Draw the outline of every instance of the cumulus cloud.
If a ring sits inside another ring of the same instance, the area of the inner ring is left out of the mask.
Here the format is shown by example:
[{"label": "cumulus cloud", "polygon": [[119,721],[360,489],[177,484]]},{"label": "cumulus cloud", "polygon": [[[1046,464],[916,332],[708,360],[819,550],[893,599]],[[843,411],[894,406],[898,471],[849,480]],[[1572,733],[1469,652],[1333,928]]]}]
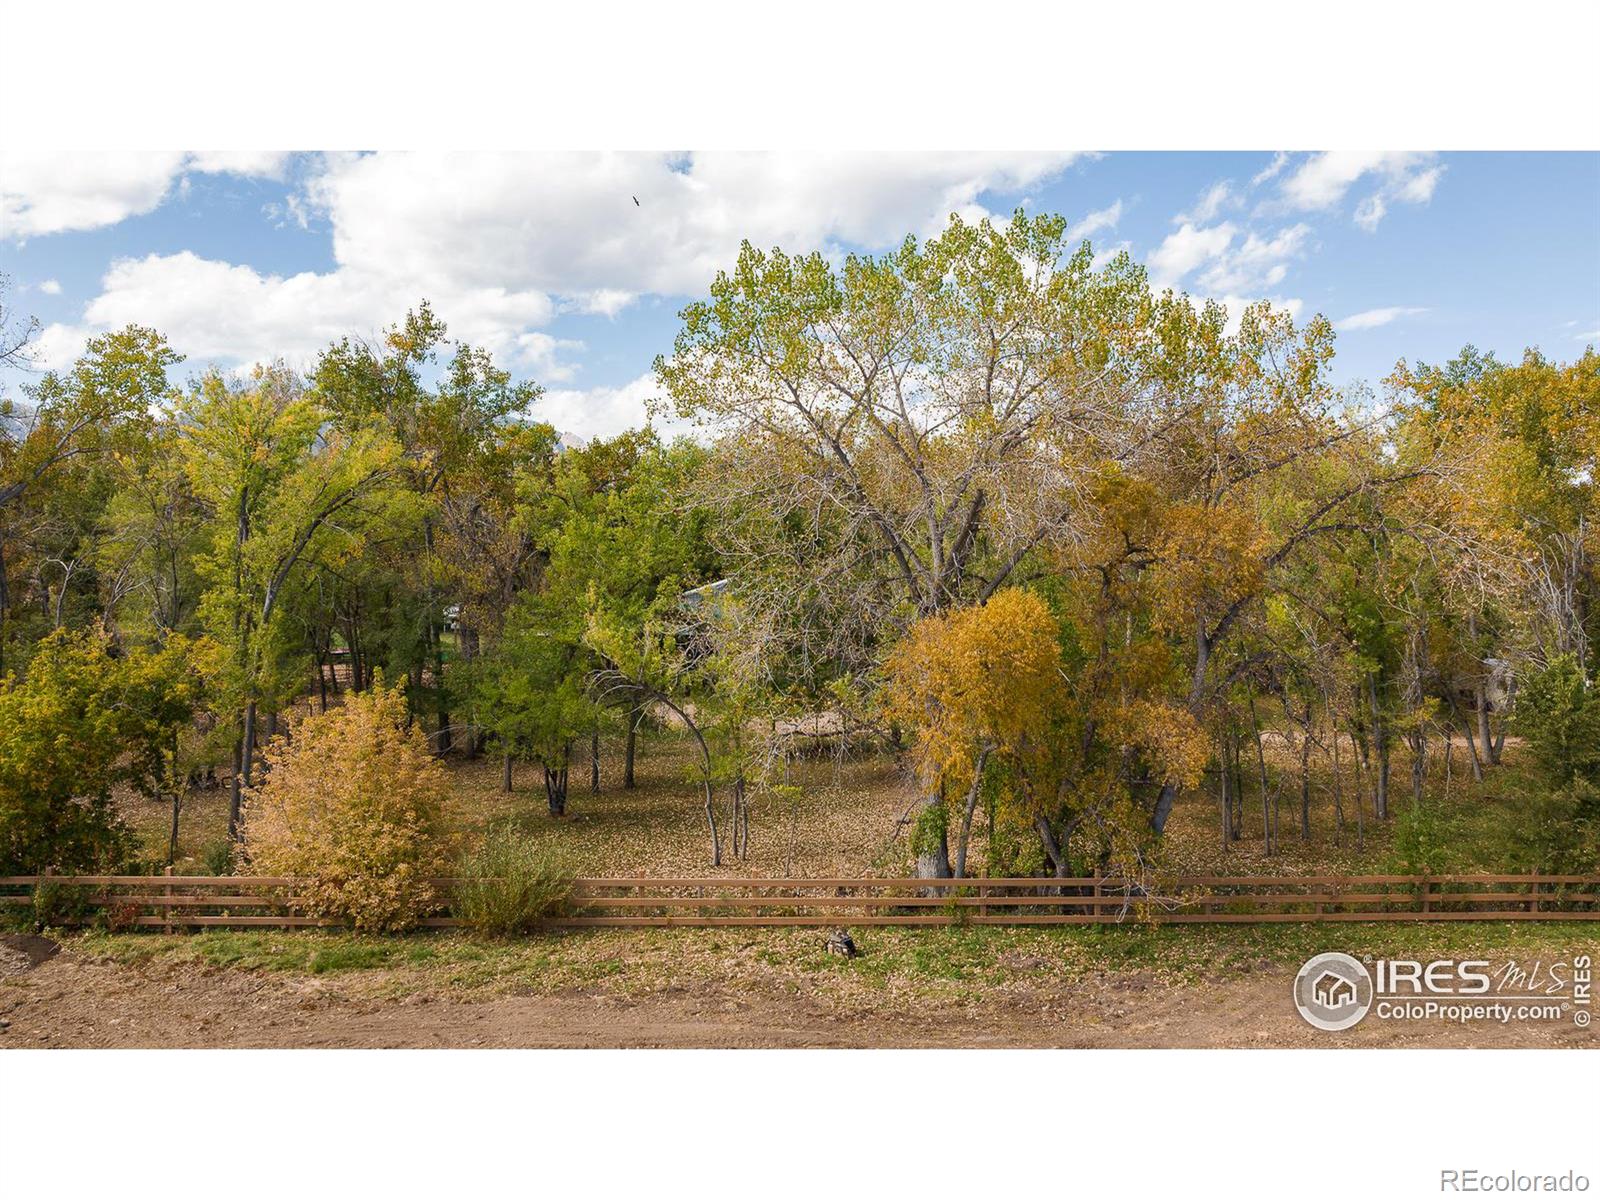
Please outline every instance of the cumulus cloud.
[{"label": "cumulus cloud", "polygon": [[[628,429],[641,427],[650,415],[647,406],[651,400],[660,397],[660,388],[652,374],[645,374],[621,386],[584,389],[550,389],[534,406],[532,415],[555,426],[560,431],[587,439],[611,437]],[[671,416],[654,416],[651,420],[657,431],[666,438],[692,432],[694,425]]]},{"label": "cumulus cloud", "polygon": [[1243,232],[1231,221],[1201,228],[1185,217],[1179,217],[1180,225],[1150,255],[1148,261],[1153,282],[1159,287],[1179,287],[1195,273],[1198,287],[1215,294],[1264,294],[1285,280],[1291,261],[1303,255],[1312,232],[1305,224],[1293,224],[1265,237],[1253,230]]},{"label": "cumulus cloud", "polygon": [[1152,280],[1159,287],[1177,286],[1184,278],[1203,264],[1224,254],[1238,231],[1230,222],[1202,229],[1185,220],[1177,230],[1167,236],[1150,255],[1148,259]]},{"label": "cumulus cloud", "polygon": [[1068,245],[1075,245],[1086,239],[1092,238],[1094,234],[1102,230],[1115,229],[1121,218],[1123,205],[1120,198],[1107,208],[1091,212],[1068,228],[1065,235]]},{"label": "cumulus cloud", "polygon": [[211,152],[194,154],[167,152],[21,153],[8,151],[0,155],[0,235],[14,241],[68,231],[100,228],[154,210],[188,171],[280,178],[287,166],[288,155],[276,153]]},{"label": "cumulus cloud", "polygon": [[[84,309],[85,329],[98,332],[136,322],[162,330],[186,357],[245,364],[282,356],[293,363],[308,363],[321,348],[342,335],[371,333],[399,318],[407,307],[427,297],[450,322],[453,333],[555,380],[570,377],[571,369],[556,357],[571,346],[533,328],[547,323],[554,312],[548,295],[537,291],[515,291],[500,287],[459,288],[438,276],[401,281],[388,274],[359,269],[283,276],[261,273],[250,267],[207,259],[186,252],[115,261],[103,280],[101,293]],[[64,328],[41,340],[41,362],[50,367],[70,360],[76,340]]]},{"label": "cumulus cloud", "polygon": [[1234,192],[1231,181],[1223,180],[1212,185],[1202,193],[1193,209],[1188,213],[1180,216],[1178,220],[1202,225],[1213,220],[1227,208],[1239,204],[1239,199]]},{"label": "cumulus cloud", "polygon": [[167,193],[182,164],[184,155],[128,152],[110,153],[36,155],[7,152],[0,154],[0,227],[6,238],[15,240],[69,230],[99,228],[154,209]]},{"label": "cumulus cloud", "polygon": [[47,295],[59,295],[63,291],[60,282],[52,278],[42,281],[38,286],[38,290]]},{"label": "cumulus cloud", "polygon": [[[1075,156],[1031,153],[930,154],[382,154],[325,156],[315,161],[279,217],[326,222],[332,233],[333,269],[281,276],[184,252],[115,262],[83,314],[91,332],[136,320],[163,330],[190,357],[238,363],[273,357],[307,358],[337,335],[377,331],[425,296],[458,338],[474,342],[551,382],[574,377],[563,352],[574,348],[539,331],[561,312],[615,316],[642,294],[697,295],[736,257],[741,240],[793,250],[888,247],[913,228],[939,228],[952,210],[981,216],[984,192],[1018,192],[1056,176]],[[286,168],[270,156],[242,160],[196,155],[166,169],[229,169],[267,172]],[[1103,229],[1120,216],[1120,204],[1085,218]],[[51,342],[64,350],[72,343],[64,329]]]},{"label": "cumulus cloud", "polygon": [[1335,322],[1335,329],[1341,331],[1357,331],[1382,327],[1404,317],[1421,314],[1428,310],[1422,307],[1411,307],[1394,306],[1367,310],[1350,315]]},{"label": "cumulus cloud", "polygon": [[1291,260],[1302,256],[1311,233],[1307,225],[1297,224],[1264,238],[1252,231],[1239,246],[1229,248],[1217,257],[1200,276],[1200,284],[1215,291],[1232,292],[1249,290],[1262,291],[1273,288],[1284,280]]},{"label": "cumulus cloud", "polygon": [[431,275],[448,272],[465,286],[500,285],[562,294],[693,294],[705,290],[717,270],[731,265],[740,241],[805,250],[843,243],[880,248],[955,211],[981,215],[978,198],[984,191],[1020,191],[1059,173],[1074,156],[1042,154],[696,154],[690,157],[641,154],[394,154],[331,158],[307,186],[308,198],[332,224],[335,256],[342,267]]},{"label": "cumulus cloud", "polygon": [[1432,154],[1405,152],[1330,152],[1311,155],[1282,180],[1281,197],[1290,207],[1304,211],[1324,211],[1336,208],[1354,188],[1370,186],[1374,188],[1358,202],[1353,215],[1357,224],[1370,231],[1377,227],[1393,203],[1423,204],[1429,201],[1445,171]]},{"label": "cumulus cloud", "polygon": [[188,169],[203,173],[225,173],[249,177],[282,180],[285,176],[291,157],[291,153],[276,151],[205,151],[192,153],[189,157]]}]

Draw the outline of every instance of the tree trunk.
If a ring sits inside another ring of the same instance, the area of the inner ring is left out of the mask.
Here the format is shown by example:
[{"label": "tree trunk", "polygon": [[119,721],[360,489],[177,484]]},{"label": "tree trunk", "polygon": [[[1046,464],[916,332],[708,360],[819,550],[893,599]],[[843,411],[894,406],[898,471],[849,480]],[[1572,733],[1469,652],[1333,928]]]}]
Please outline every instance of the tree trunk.
[{"label": "tree trunk", "polygon": [[543,768],[544,782],[546,792],[549,815],[555,818],[564,817],[568,786],[569,766],[564,763],[561,768],[553,770],[547,766]]},{"label": "tree trunk", "polygon": [[913,826],[914,834],[922,841],[917,848],[915,878],[950,878],[952,873],[947,834],[943,817],[944,797],[936,790],[922,797],[918,807],[917,819]]},{"label": "tree trunk", "polygon": [[240,831],[242,772],[242,740],[236,740],[233,749],[233,770],[230,785],[230,799],[228,829],[229,840],[235,842],[240,841]]},{"label": "tree trunk", "polygon": [[253,786],[254,776],[254,763],[256,742],[257,704],[252,699],[246,706],[244,714],[242,742],[242,760],[243,788],[248,789]]},{"label": "tree trunk", "polygon": [[1390,747],[1387,725],[1380,708],[1375,673],[1368,673],[1368,694],[1372,726],[1372,739],[1377,760],[1374,790],[1374,810],[1378,820],[1387,820],[1389,811],[1388,798],[1390,770]]},{"label": "tree trunk", "polygon": [[1266,854],[1270,856],[1274,853],[1274,841],[1275,823],[1272,818],[1267,767],[1265,761],[1262,739],[1254,697],[1253,688],[1246,688],[1253,733],[1258,759],[1263,819],[1263,834]]},{"label": "tree trunk", "polygon": [[1330,731],[1332,742],[1332,792],[1335,809],[1337,837],[1341,844],[1345,826],[1345,819],[1343,807],[1342,774],[1339,745],[1340,735],[1336,719],[1330,703],[1328,707]]},{"label": "tree trunk", "polygon": [[1152,829],[1157,836],[1161,835],[1175,805],[1177,794],[1177,786],[1171,782],[1165,782],[1160,789],[1151,819]]},{"label": "tree trunk", "polygon": [[1412,755],[1411,774],[1414,804],[1420,805],[1423,800],[1428,746],[1426,730],[1419,725],[1410,736]]},{"label": "tree trunk", "polygon": [[1301,836],[1303,840],[1309,840],[1311,836],[1310,814],[1311,796],[1311,784],[1309,770],[1309,760],[1312,744],[1310,733],[1310,723],[1311,715],[1308,707],[1306,727],[1302,731],[1302,742],[1300,758],[1300,812]]},{"label": "tree trunk", "polygon": [[510,794],[513,790],[513,756],[509,753],[505,753],[503,760],[503,769],[502,790]]},{"label": "tree trunk", "polygon": [[1224,852],[1228,851],[1230,840],[1230,799],[1231,783],[1225,734],[1223,742],[1219,749],[1218,760],[1218,775],[1219,787],[1218,792],[1221,847]]},{"label": "tree trunk", "polygon": [[642,710],[634,709],[629,712],[625,744],[623,783],[624,789],[635,789],[635,764],[637,725],[642,716]]},{"label": "tree trunk", "polygon": [[708,770],[703,779],[705,802],[705,810],[712,847],[712,867],[721,866],[721,847],[720,832],[716,820],[713,791]]},{"label": "tree trunk", "polygon": [[1481,677],[1474,686],[1475,721],[1477,726],[1478,740],[1487,753],[1491,753],[1492,737],[1489,719],[1486,690]]},{"label": "tree trunk", "polygon": [[601,789],[600,737],[598,727],[591,732],[590,747],[590,793],[598,794]]},{"label": "tree trunk", "polygon": [[1232,764],[1230,774],[1232,794],[1232,808],[1230,822],[1230,839],[1235,842],[1243,840],[1244,803],[1242,751],[1239,737],[1236,731],[1230,729],[1228,735],[1228,743]]},{"label": "tree trunk", "polygon": [[0,527],[0,678],[3,678],[5,671],[4,665],[6,636],[10,600],[5,552],[5,533],[3,527]]},{"label": "tree trunk", "polygon": [[172,866],[175,861],[179,840],[179,829],[181,798],[181,790],[176,788],[172,792],[171,818],[167,866]]},{"label": "tree trunk", "polygon": [[980,755],[976,767],[973,781],[965,800],[963,818],[958,841],[954,871],[954,878],[966,878],[966,866],[971,826],[977,802],[982,790],[983,777],[989,752],[986,748]]}]

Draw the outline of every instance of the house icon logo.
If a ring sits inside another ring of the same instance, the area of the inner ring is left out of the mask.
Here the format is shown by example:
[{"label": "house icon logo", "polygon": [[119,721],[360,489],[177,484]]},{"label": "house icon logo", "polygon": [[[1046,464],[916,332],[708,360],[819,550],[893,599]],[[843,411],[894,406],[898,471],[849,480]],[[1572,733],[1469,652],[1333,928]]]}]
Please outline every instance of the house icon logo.
[{"label": "house icon logo", "polygon": [[1337,1010],[1356,1003],[1356,991],[1354,983],[1332,970],[1327,970],[1313,984],[1313,995],[1317,1002],[1328,1008]]},{"label": "house icon logo", "polygon": [[1315,955],[1303,965],[1294,981],[1293,994],[1297,1009],[1308,1023],[1321,1030],[1335,1032],[1350,1028],[1360,1021],[1371,1007],[1374,994],[1373,980],[1365,965],[1350,955],[1336,952]]}]

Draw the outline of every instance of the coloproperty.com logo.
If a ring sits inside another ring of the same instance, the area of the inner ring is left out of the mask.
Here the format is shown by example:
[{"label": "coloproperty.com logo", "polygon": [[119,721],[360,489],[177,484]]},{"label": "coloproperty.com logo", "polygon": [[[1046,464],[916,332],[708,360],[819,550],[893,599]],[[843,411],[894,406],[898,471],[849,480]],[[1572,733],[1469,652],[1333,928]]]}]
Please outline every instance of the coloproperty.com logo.
[{"label": "coloproperty.com logo", "polygon": [[1317,1029],[1334,1033],[1351,1028],[1371,1014],[1377,1019],[1467,1022],[1569,1021],[1578,1028],[1589,1028],[1593,1004],[1593,963],[1590,955],[1581,954],[1565,960],[1532,962],[1440,959],[1426,962],[1410,959],[1356,958],[1346,953],[1330,952],[1314,956],[1301,967],[1293,983],[1293,999],[1302,1017]]}]

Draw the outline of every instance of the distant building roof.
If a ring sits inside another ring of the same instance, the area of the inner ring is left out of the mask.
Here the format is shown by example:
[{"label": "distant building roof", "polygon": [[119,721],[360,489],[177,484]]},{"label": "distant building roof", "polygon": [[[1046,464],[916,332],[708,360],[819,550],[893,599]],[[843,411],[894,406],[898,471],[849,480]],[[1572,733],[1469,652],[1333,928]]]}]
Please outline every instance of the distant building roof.
[{"label": "distant building roof", "polygon": [[694,608],[710,602],[721,596],[730,587],[731,581],[727,577],[686,591],[682,595],[682,603],[687,607]]}]

